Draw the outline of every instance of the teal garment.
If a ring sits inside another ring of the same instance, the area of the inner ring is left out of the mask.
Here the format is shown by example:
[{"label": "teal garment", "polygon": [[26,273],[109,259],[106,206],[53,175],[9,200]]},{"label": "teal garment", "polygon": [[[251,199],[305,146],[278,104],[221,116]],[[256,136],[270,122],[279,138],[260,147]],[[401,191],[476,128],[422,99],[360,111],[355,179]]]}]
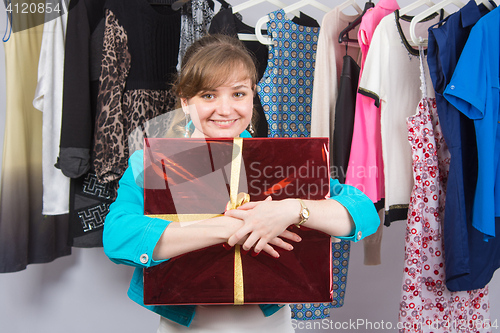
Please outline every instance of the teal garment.
[{"label": "teal garment", "polygon": [[[143,268],[154,266],[166,260],[158,261],[153,260],[153,251],[165,228],[169,225],[170,221],[144,216],[143,212],[144,204],[142,183],[143,159],[143,150],[138,150],[129,158],[129,166],[120,180],[117,199],[111,206],[104,225],[103,240],[104,251],[111,260],[118,264],[124,264],[136,267],[128,292],[128,296],[137,303],[166,318],[185,326],[189,326],[195,314],[196,306],[187,305],[177,306],[146,306],[143,302]],[[379,224],[379,219],[373,204],[367,196],[357,189],[348,185],[342,185],[336,180],[330,180],[331,198],[336,200],[347,208],[355,223],[355,232],[350,236],[340,238],[352,241],[358,241],[376,231]],[[279,305],[260,305],[265,316],[269,316],[279,310]]]}]

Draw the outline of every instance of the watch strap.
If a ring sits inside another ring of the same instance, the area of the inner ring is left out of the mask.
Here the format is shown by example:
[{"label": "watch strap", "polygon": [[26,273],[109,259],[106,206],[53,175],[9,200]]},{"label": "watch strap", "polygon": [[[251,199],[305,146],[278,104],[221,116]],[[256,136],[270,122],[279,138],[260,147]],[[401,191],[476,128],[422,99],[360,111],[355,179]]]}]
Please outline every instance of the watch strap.
[{"label": "watch strap", "polygon": [[308,220],[309,216],[306,217],[302,215],[304,210],[308,211],[308,209],[304,202],[299,198],[296,200],[298,200],[301,206],[301,210],[299,216],[300,214],[301,221],[300,221],[295,225],[300,228],[300,226]]}]

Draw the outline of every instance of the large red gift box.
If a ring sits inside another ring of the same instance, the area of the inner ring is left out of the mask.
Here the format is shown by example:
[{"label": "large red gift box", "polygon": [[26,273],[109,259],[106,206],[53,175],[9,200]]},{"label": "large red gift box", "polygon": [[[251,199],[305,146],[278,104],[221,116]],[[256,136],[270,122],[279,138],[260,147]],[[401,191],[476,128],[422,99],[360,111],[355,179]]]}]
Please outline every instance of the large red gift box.
[{"label": "large red gift box", "polygon": [[[235,208],[236,194],[242,192],[249,193],[251,202],[263,200],[269,195],[275,200],[289,198],[324,199],[329,197],[328,139],[324,138],[178,139],[146,139],[144,147],[144,214],[182,223],[218,216],[224,212],[229,202]],[[331,239],[329,235],[304,227],[298,228],[293,226],[289,229],[301,236],[302,242],[293,243],[294,251],[285,251],[275,247],[280,254],[278,260],[263,253],[255,256],[240,250],[238,245],[230,249],[220,244],[182,255],[158,265],[144,270],[144,304],[149,305],[200,304],[241,304],[320,303],[332,301]]]}]

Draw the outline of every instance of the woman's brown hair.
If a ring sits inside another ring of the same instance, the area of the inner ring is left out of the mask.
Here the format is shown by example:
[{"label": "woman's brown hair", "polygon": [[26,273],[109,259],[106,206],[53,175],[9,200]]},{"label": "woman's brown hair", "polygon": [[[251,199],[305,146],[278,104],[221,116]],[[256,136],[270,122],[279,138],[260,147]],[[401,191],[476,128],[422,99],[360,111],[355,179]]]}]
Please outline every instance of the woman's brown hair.
[{"label": "woman's brown hair", "polygon": [[[214,34],[205,36],[193,43],[187,50],[182,60],[181,69],[174,86],[174,91],[178,98],[192,98],[202,91],[212,90],[224,84],[229,79],[251,79],[252,88],[257,84],[257,72],[255,62],[252,56],[246,49],[242,42],[234,37]],[[235,73],[239,74],[239,77],[234,77]]]}]

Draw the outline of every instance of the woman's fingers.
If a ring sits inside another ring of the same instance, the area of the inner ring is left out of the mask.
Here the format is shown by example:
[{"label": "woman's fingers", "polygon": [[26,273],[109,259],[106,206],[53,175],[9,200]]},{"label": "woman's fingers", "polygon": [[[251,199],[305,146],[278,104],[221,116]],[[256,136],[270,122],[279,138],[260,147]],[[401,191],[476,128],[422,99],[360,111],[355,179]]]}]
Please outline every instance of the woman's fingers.
[{"label": "woman's fingers", "polygon": [[244,211],[246,210],[233,209],[225,212],[224,215],[228,216],[242,220],[244,220],[245,217],[248,216],[248,212]]},{"label": "woman's fingers", "polygon": [[230,246],[234,246],[236,244],[241,243],[240,241],[245,238],[245,242],[249,239],[245,237],[250,237],[249,233],[250,234],[252,230],[248,225],[245,225],[239,229],[228,239],[228,243]]},{"label": "woman's fingers", "polygon": [[238,244],[238,243],[242,238],[243,237],[239,237],[236,233],[234,234],[229,238],[227,242],[230,246],[234,246],[234,245]]},{"label": "woman's fingers", "polygon": [[243,250],[247,251],[253,248],[254,252],[258,253],[264,250],[272,256],[277,257],[278,253],[274,248],[276,246],[288,251],[293,250],[293,246],[284,240],[296,242],[302,241],[296,233],[286,230],[287,224],[287,217],[282,214],[277,214],[276,210],[281,207],[279,202],[271,203],[272,198],[269,196],[264,201],[247,203],[238,209],[226,211],[224,215],[244,221],[244,225],[235,232],[228,240],[229,245],[241,244]]},{"label": "woman's fingers", "polygon": [[296,242],[300,242],[302,239],[299,235],[295,233],[288,230],[284,230],[279,236],[280,237],[285,238],[292,241]]},{"label": "woman's fingers", "polygon": [[278,237],[273,238],[269,243],[265,243],[261,238],[256,246],[255,245],[254,252],[259,254],[262,250],[263,251],[276,258],[279,258],[279,254],[271,245],[277,246],[287,251],[292,251],[294,247],[290,244],[284,241]]},{"label": "woman's fingers", "polygon": [[[252,232],[248,237],[244,243],[243,242],[242,248],[247,251],[251,249],[255,246],[259,244],[264,240],[258,236],[256,232]],[[254,250],[254,251],[258,253],[259,253],[268,242],[266,241],[265,240],[261,247],[258,248],[258,251],[256,246]]]},{"label": "woman's fingers", "polygon": [[273,197],[269,196],[264,200],[262,201],[257,201],[249,202],[237,208],[237,209],[242,210],[247,210],[252,209],[258,205],[259,204],[266,201],[271,201]]},{"label": "woman's fingers", "polygon": [[[278,237],[276,237],[268,242],[271,244],[275,246],[277,246],[287,251],[291,251],[295,248],[290,243],[286,242],[282,239]],[[255,248],[257,249],[257,247]]]},{"label": "woman's fingers", "polygon": [[[273,247],[268,244],[263,248],[263,251],[267,253],[273,257],[275,258],[279,258],[279,254]],[[257,251],[256,253],[258,253]]]},{"label": "woman's fingers", "polygon": [[249,202],[244,204],[240,206],[236,209],[234,210],[247,210],[252,209],[260,203],[260,202],[255,201],[257,202]]}]

